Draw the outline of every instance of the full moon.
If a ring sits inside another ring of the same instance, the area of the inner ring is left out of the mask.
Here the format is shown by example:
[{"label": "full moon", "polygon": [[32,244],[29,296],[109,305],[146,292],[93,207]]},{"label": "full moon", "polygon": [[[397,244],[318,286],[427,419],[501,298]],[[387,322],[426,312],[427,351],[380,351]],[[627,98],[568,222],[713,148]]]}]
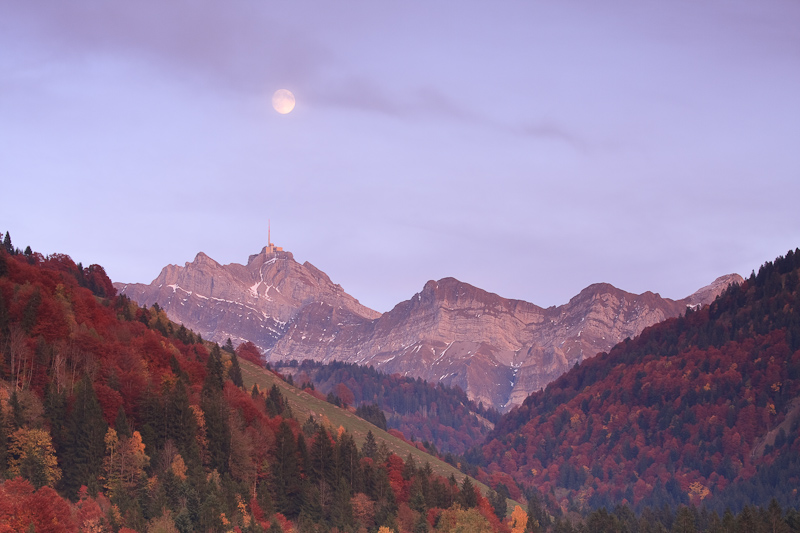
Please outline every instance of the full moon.
[{"label": "full moon", "polygon": [[272,105],[277,112],[281,114],[288,114],[295,108],[295,97],[288,89],[279,89],[274,94],[272,98]]}]

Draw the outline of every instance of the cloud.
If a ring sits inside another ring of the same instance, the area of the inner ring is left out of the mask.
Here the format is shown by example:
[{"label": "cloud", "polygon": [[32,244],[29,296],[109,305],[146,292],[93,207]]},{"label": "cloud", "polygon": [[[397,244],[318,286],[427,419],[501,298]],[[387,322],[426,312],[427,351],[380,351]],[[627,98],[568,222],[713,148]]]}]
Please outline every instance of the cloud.
[{"label": "cloud", "polygon": [[70,56],[77,61],[91,55],[135,59],[160,68],[179,76],[199,76],[207,81],[236,90],[261,91],[265,86],[290,80],[300,84],[330,59],[328,51],[307,34],[271,19],[265,4],[238,2],[178,1],[164,2],[146,0],[135,2],[84,1],[46,3],[34,2],[6,3],[0,8],[0,17],[16,28],[17,35],[43,48],[46,55],[58,57]]}]

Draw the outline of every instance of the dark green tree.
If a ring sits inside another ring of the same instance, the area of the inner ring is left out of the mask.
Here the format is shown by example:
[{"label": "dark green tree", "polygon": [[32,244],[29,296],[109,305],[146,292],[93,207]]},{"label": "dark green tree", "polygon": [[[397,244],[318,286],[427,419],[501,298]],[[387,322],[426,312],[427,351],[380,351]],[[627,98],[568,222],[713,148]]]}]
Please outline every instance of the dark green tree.
[{"label": "dark green tree", "polygon": [[468,476],[465,475],[459,495],[459,502],[463,508],[467,509],[476,507],[478,502],[476,492],[473,484]]},{"label": "dark green tree", "polygon": [[115,419],[115,430],[120,438],[123,437],[129,438],[132,434],[132,432],[128,422],[126,414],[122,406],[121,405],[118,409],[117,415]]},{"label": "dark green tree", "polygon": [[671,531],[674,533],[696,533],[697,529],[696,530],[695,518],[692,510],[685,506],[680,506],[677,512]]},{"label": "dark green tree", "polygon": [[218,391],[221,392],[224,386],[223,366],[221,359],[221,351],[218,345],[214,344],[209,355],[206,365],[207,374],[203,387],[204,394],[214,391]]},{"label": "dark green tree", "polygon": [[222,349],[225,351],[231,354],[235,354],[235,350],[230,337],[228,337]]},{"label": "dark green tree", "polygon": [[88,375],[84,375],[78,385],[74,402],[66,421],[67,432],[65,446],[61,453],[62,478],[61,486],[70,498],[76,498],[79,488],[83,485],[87,486],[91,494],[96,494],[99,487],[99,478],[102,472],[102,463],[105,452],[105,437],[107,426],[103,419],[102,412],[92,381]]},{"label": "dark green tree", "polygon": [[500,491],[490,490],[488,494],[488,500],[494,511],[496,516],[503,521],[507,513],[507,496],[501,493]]},{"label": "dark green tree", "polygon": [[3,242],[3,246],[7,253],[11,255],[14,255],[15,251],[14,247],[13,247],[9,232],[7,231],[4,238]]},{"label": "dark green tree", "polygon": [[267,414],[271,417],[280,416],[284,412],[286,402],[284,397],[277,386],[278,385],[273,384],[265,400],[265,407]]},{"label": "dark green tree", "polygon": [[11,414],[12,431],[23,427],[25,418],[24,412],[24,408],[19,399],[16,387],[14,387],[8,402]]},{"label": "dark green tree", "polygon": [[231,352],[231,366],[228,373],[231,380],[238,388],[243,388],[244,386],[242,374],[238,359],[238,357],[235,352]]},{"label": "dark green tree", "polygon": [[367,457],[374,459],[378,449],[378,447],[373,434],[369,429],[365,439],[364,445],[363,443],[362,448],[362,456]]},{"label": "dark green tree", "polygon": [[272,465],[272,476],[273,500],[276,510],[291,518],[296,518],[300,512],[301,500],[301,480],[300,471],[298,467],[297,450],[295,438],[287,422],[282,421],[276,434],[274,458]]}]

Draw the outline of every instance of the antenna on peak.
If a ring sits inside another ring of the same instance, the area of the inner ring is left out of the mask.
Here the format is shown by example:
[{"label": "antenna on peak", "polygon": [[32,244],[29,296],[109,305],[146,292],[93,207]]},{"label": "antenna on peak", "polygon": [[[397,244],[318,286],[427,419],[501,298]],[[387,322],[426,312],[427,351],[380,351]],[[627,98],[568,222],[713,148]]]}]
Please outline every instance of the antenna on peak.
[{"label": "antenna on peak", "polygon": [[283,247],[277,247],[272,243],[271,238],[271,221],[272,220],[268,219],[268,244],[266,248],[266,253],[269,254],[274,254],[272,253],[283,251]]}]

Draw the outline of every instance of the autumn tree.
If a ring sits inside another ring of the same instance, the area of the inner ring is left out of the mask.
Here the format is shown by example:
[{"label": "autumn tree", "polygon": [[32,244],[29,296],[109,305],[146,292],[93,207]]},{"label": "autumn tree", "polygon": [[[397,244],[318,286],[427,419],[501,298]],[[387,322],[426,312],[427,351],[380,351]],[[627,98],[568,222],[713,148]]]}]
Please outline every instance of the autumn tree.
[{"label": "autumn tree", "polygon": [[511,529],[511,533],[525,533],[527,525],[528,517],[526,512],[517,504],[512,512],[509,525]]},{"label": "autumn tree", "polygon": [[53,486],[61,477],[61,471],[57,465],[57,460],[50,435],[45,429],[38,429],[20,428],[12,434],[9,450],[10,459],[9,464],[9,475],[13,477],[21,476],[30,481],[37,489],[44,486]]},{"label": "autumn tree", "polygon": [[138,431],[133,431],[131,437],[120,437],[113,428],[108,428],[105,438],[106,452],[103,462],[104,478],[104,485],[113,499],[121,493],[135,493],[141,486],[145,479],[145,469],[149,464],[149,458],[145,452],[145,446]]}]

